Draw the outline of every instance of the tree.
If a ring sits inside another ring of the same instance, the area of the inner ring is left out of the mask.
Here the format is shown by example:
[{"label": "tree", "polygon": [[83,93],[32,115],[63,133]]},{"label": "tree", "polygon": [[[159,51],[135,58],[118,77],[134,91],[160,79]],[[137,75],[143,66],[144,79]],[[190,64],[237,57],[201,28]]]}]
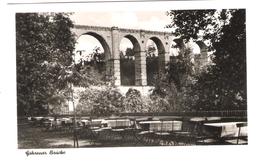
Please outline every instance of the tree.
[{"label": "tree", "polygon": [[127,58],[131,58],[131,57],[135,56],[134,52],[132,48],[127,48],[125,54]]},{"label": "tree", "polygon": [[215,50],[213,61],[214,65],[205,73],[202,76],[198,77],[198,81],[197,85],[198,95],[201,100],[196,107],[202,109],[206,109],[210,108],[215,109],[246,109],[247,94],[246,93],[246,39],[245,10],[235,10],[232,14],[229,24],[225,25],[221,30],[223,34],[219,41],[214,42],[213,46]]},{"label": "tree", "polygon": [[192,53],[190,48],[186,48],[180,52],[179,55],[173,57],[168,64],[166,71],[167,73],[167,78],[168,82],[173,82],[176,86],[176,87],[180,92],[181,88],[182,88],[186,86],[192,82],[191,78],[193,77],[194,73],[193,69],[194,67],[193,63],[191,61],[191,53]]},{"label": "tree", "polygon": [[170,106],[170,109],[164,109],[164,111],[169,110],[173,111],[189,109],[190,107],[189,102],[187,101],[191,100],[188,98],[191,92],[190,87],[194,82],[194,66],[191,59],[192,59],[191,55],[192,53],[190,48],[188,47],[181,47],[183,48],[179,53],[177,56],[173,56],[167,66],[164,74],[156,75],[157,79],[154,84],[155,87],[153,91],[152,96],[163,98],[167,100]]},{"label": "tree", "polygon": [[[152,90],[151,97],[150,97],[155,103],[164,99],[166,99],[168,104],[160,108],[165,108],[161,110],[168,111],[172,111],[177,110],[179,109],[177,101],[178,90],[177,90],[176,86],[173,81],[169,81],[168,76],[165,74],[161,74],[156,76],[156,79],[154,83],[154,89]],[[169,109],[164,109],[168,107],[169,105]],[[164,103],[165,104],[166,104],[164,101],[161,105]]]},{"label": "tree", "polygon": [[241,9],[237,10],[223,10],[219,11],[215,10],[208,10],[170,11],[169,14],[172,18],[173,22],[168,26],[176,28],[175,33],[176,35],[182,37],[186,42],[191,39],[195,40],[204,39],[210,39],[211,43],[212,59],[213,64],[208,70],[197,77],[197,81],[192,90],[195,96],[190,98],[198,99],[193,108],[200,109],[246,109],[246,46],[245,23],[245,10]]},{"label": "tree", "polygon": [[146,59],[147,67],[146,65],[147,79],[147,85],[154,85],[155,79],[156,77],[159,73],[159,58],[157,54],[156,56],[156,49],[154,45],[150,45],[149,47],[148,45],[148,48],[146,52]]},{"label": "tree", "polygon": [[101,48],[100,47],[96,47],[93,49],[92,58],[93,61],[98,63],[106,61],[105,60],[105,54],[100,52],[101,50]]},{"label": "tree", "polygon": [[155,46],[151,45],[149,47],[148,45],[147,54],[146,52],[146,57],[155,57],[155,54],[156,50]]},{"label": "tree", "polygon": [[193,102],[194,98],[190,98],[191,95],[192,97],[192,92],[191,88],[194,83],[195,83],[195,79],[194,64],[193,64],[191,59],[192,59],[191,55],[192,53],[190,48],[186,47],[181,51],[180,51],[179,55],[173,57],[168,64],[166,71],[166,79],[168,83],[171,83],[172,90],[175,91],[175,94],[170,93],[168,99],[173,102],[170,102],[176,105],[175,110],[190,110],[191,104],[195,103]]},{"label": "tree", "polygon": [[65,69],[71,65],[75,41],[74,35],[72,34],[70,29],[73,27],[73,23],[69,18],[69,14],[61,13],[16,13],[16,42],[17,64],[17,99],[18,115],[46,114],[48,111],[48,102],[52,101],[52,97],[56,98],[56,95],[59,94],[59,90],[67,87],[66,82],[61,82],[60,74],[65,71]]},{"label": "tree", "polygon": [[[191,40],[195,41],[202,40],[210,40],[211,44],[212,43],[218,40],[219,40],[222,34],[221,30],[224,25],[229,23],[230,15],[236,10],[228,10],[222,9],[224,10],[172,10],[168,12],[167,11],[167,15],[171,17],[172,21],[171,23],[166,26],[169,28],[173,28],[173,33],[176,37],[180,37],[185,43],[189,42]],[[210,50],[214,50],[214,49],[210,44],[209,48]]]}]

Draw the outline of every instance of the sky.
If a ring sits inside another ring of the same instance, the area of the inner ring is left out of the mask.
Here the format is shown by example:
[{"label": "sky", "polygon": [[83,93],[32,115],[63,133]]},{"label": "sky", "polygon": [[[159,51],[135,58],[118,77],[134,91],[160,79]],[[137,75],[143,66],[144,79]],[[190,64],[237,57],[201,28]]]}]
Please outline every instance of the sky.
[{"label": "sky", "polygon": [[[116,26],[120,28],[141,29],[157,31],[163,31],[170,32],[174,29],[165,28],[171,21],[170,17],[166,15],[166,11],[124,11],[102,12],[78,12],[74,13],[71,17],[72,21],[77,25],[85,25],[100,26],[109,27]],[[76,50],[84,50],[84,57],[91,53],[95,47],[102,47],[100,43],[92,36],[85,35],[80,37],[77,41]],[[120,45],[120,50],[124,52],[128,47],[132,48],[132,43],[127,39],[122,39]],[[147,44],[152,44],[153,42],[151,41]],[[101,48],[101,52],[103,52],[103,48]],[[175,50],[170,50],[174,53]],[[80,56],[76,56],[76,59]]]},{"label": "sky", "polygon": [[109,27],[116,26],[120,28],[125,28],[144,29],[148,30],[165,31],[169,31],[171,30],[165,28],[165,26],[171,22],[171,21],[170,17],[166,15],[166,11],[161,11],[163,12],[157,11],[117,11],[113,12],[88,12],[74,13],[71,17],[75,24],[80,25],[88,25],[101,26],[105,26]]}]

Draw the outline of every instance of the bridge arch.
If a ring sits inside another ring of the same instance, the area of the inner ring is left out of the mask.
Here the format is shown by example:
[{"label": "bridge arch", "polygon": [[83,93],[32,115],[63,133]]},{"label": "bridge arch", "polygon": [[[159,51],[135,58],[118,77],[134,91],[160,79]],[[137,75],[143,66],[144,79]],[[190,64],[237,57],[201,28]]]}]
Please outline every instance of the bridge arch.
[{"label": "bridge arch", "polygon": [[119,86],[121,85],[120,64],[120,42],[124,37],[129,39],[132,43],[135,54],[135,86],[147,86],[146,51],[146,44],[149,39],[154,41],[158,49],[160,60],[160,69],[164,69],[166,64],[169,60],[169,44],[173,38],[172,34],[168,32],[164,32],[144,30],[136,29],[127,29],[115,27],[105,27],[95,26],[79,25],[75,25],[72,30],[78,38],[80,35],[87,34],[92,36],[96,38],[101,44],[106,54],[107,68],[107,74],[112,75],[114,80],[114,85]]},{"label": "bridge arch", "polygon": [[[142,55],[141,51],[141,46],[139,42],[137,37],[131,34],[127,34],[129,33],[122,35],[119,40],[120,43],[123,38],[124,38],[128,39],[132,44],[133,45],[133,49],[134,57],[133,56],[132,60],[128,60],[128,62],[134,62],[134,65],[130,67],[129,67],[128,71],[131,71],[132,68],[133,73],[130,74],[133,74],[134,81],[129,83],[131,84],[129,85],[141,85],[141,78],[142,74],[141,69],[141,55]],[[126,84],[122,81],[126,80],[123,78],[127,78],[123,75],[125,73],[123,68],[120,68],[121,70],[120,74],[121,82],[122,85],[124,85]],[[125,61],[121,59],[120,61],[120,65],[123,67],[124,66],[122,62],[126,62]],[[131,78],[131,76],[128,77]]]},{"label": "bridge arch", "polygon": [[93,31],[84,31],[86,32],[78,33],[77,37],[76,35],[76,40],[77,40],[82,36],[91,36],[97,40],[101,45],[104,51],[105,59],[105,72],[106,80],[109,80],[113,75],[113,67],[112,67],[110,62],[112,55],[111,51],[111,47],[108,42],[105,38],[105,37],[98,33]]},{"label": "bridge arch", "polygon": [[207,53],[208,49],[208,46],[202,41],[196,41],[196,43],[199,47],[200,49],[200,53]]},{"label": "bridge arch", "polygon": [[156,81],[159,77],[160,76],[160,72],[164,71],[165,66],[164,61],[165,63],[165,47],[162,40],[158,37],[154,36],[151,36],[147,38],[146,47],[146,65],[147,81],[147,85],[152,86],[154,85]]},{"label": "bridge arch", "polygon": [[138,43],[138,39],[134,36],[130,34],[126,34],[125,36],[124,34],[124,37],[130,40],[133,45],[133,49],[136,54],[140,52],[141,51],[141,47],[139,41]]},{"label": "bridge arch", "polygon": [[196,43],[199,47],[200,51],[200,55],[196,56],[194,59],[196,64],[195,65],[195,71],[200,72],[203,70],[208,61],[208,46],[202,41],[197,41]]},{"label": "bridge arch", "polygon": [[156,44],[158,51],[158,67],[159,75],[163,72],[164,72],[166,62],[165,58],[166,52],[166,48],[161,39],[157,37],[151,37],[150,39]]},{"label": "bridge arch", "polygon": [[98,40],[102,46],[103,47],[106,58],[107,61],[110,57],[111,59],[111,51],[109,45],[106,40],[102,36],[95,32],[87,32],[85,33],[84,33],[77,37],[79,38],[80,36],[87,35],[92,36]]},{"label": "bridge arch", "polygon": [[158,55],[165,55],[165,48],[162,41],[161,40],[161,39],[155,36],[148,38],[153,41],[156,45],[158,50]]}]

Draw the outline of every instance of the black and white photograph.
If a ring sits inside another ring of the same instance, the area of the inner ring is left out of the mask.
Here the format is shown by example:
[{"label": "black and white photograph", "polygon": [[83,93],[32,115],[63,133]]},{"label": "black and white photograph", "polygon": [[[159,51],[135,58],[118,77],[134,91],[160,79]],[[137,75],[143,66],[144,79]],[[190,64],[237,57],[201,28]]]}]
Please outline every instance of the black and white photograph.
[{"label": "black and white photograph", "polygon": [[132,12],[88,12],[72,13],[60,12],[16,13],[17,100],[18,136],[18,148],[68,148],[146,146],[182,146],[205,145],[247,145],[247,100],[246,77],[246,9],[199,9],[197,10],[140,11]]},{"label": "black and white photograph", "polygon": [[230,162],[244,163],[250,158],[257,160],[257,147],[259,147],[259,116],[258,98],[259,83],[258,76],[259,64],[258,45],[259,37],[256,5],[241,1],[225,2],[220,0],[210,1],[163,1],[152,0],[136,1],[114,1],[24,0],[6,0],[1,3],[1,65],[0,95],[2,112],[1,117],[1,160],[28,162],[111,162],[115,163],[130,162],[145,162],[156,163],[165,161],[176,162],[211,163]]}]

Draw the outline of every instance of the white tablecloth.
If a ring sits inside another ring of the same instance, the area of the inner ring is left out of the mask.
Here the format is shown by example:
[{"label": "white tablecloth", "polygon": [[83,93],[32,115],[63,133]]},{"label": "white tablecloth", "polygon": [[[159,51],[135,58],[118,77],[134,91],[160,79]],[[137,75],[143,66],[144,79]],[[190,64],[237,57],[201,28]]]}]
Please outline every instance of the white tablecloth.
[{"label": "white tablecloth", "polygon": [[[241,123],[245,123],[243,122],[225,122],[221,123],[206,123],[203,125],[208,126],[219,128],[221,128],[220,138],[221,137],[236,137],[238,136],[239,128],[238,129],[237,124]],[[247,136],[247,126],[243,126],[245,127],[241,127],[240,134],[240,136]]]}]

